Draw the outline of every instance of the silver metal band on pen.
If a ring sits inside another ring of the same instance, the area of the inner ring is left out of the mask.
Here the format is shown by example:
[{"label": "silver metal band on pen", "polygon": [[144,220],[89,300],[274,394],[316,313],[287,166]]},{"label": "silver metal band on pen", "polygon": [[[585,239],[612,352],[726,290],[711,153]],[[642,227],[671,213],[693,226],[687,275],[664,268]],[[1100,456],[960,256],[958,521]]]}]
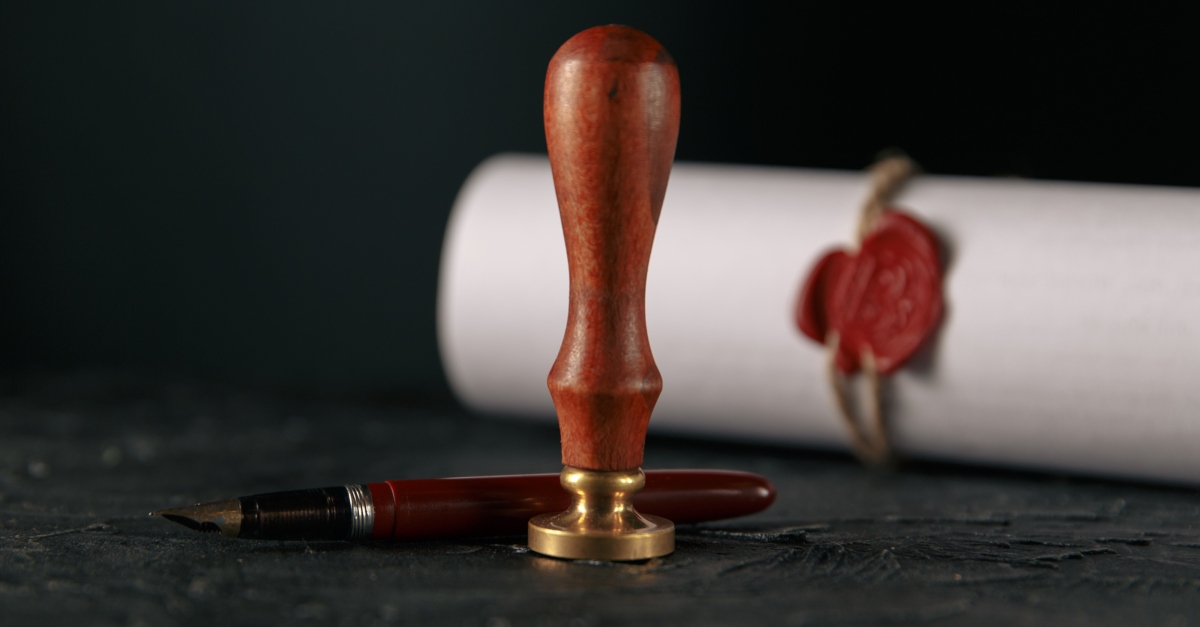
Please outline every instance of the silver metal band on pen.
[{"label": "silver metal band on pen", "polygon": [[366,485],[358,484],[345,485],[349,499],[351,518],[349,540],[360,540],[369,539],[373,532],[375,514],[373,500],[369,490]]}]

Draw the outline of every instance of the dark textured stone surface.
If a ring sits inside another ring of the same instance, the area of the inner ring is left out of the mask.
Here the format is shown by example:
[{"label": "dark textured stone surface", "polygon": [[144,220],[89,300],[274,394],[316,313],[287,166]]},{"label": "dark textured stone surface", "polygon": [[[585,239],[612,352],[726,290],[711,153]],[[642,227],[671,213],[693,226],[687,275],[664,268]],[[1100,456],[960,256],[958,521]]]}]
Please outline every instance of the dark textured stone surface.
[{"label": "dark textured stone surface", "polygon": [[1145,624],[1184,625],[1200,621],[1200,495],[1194,490],[928,466],[872,473],[843,458],[812,453],[654,438],[647,447],[647,467],[723,467],[765,473],[780,489],[777,505],[756,517],[681,530],[676,554],[637,565],[558,561],[529,554],[520,536],[406,544],[272,543],[223,540],[144,516],[150,509],[261,491],[394,478],[557,470],[557,433],[543,426],[481,419],[426,405],[304,401],[188,382],[157,384],[94,376],[0,380],[0,624],[174,625],[263,624],[552,626],[762,624],[1112,625]]}]

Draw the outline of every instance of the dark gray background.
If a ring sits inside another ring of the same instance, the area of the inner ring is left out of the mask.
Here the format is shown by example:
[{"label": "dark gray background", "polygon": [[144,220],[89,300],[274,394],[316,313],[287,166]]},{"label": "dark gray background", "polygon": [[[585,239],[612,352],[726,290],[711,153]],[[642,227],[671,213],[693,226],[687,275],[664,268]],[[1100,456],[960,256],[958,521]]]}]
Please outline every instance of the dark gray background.
[{"label": "dark gray background", "polygon": [[932,172],[1200,186],[1195,106],[1188,89],[1200,73],[1188,15],[1078,13],[1003,4],[984,10],[930,14],[841,3],[679,2],[2,2],[0,11],[0,370],[12,373],[97,368],[171,372],[259,385],[445,395],[437,354],[433,307],[443,226],[458,187],[475,163],[499,150],[542,151],[541,92],[546,63],[560,43],[584,27],[617,21],[641,28],[663,41],[679,63],[685,96],[678,158],[860,169],[882,148],[901,146]]}]

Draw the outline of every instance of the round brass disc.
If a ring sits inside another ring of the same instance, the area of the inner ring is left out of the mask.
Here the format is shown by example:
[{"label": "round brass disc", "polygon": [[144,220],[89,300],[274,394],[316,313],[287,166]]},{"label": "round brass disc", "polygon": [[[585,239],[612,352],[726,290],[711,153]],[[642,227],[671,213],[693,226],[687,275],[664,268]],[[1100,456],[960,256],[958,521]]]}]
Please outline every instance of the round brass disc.
[{"label": "round brass disc", "polygon": [[620,561],[642,560],[667,555],[674,551],[675,541],[675,528],[671,521],[656,516],[641,514],[640,519],[648,523],[646,527],[616,531],[581,530],[561,525],[561,515],[545,514],[533,518],[528,525],[528,545],[534,551],[549,556],[568,559],[586,559]]}]

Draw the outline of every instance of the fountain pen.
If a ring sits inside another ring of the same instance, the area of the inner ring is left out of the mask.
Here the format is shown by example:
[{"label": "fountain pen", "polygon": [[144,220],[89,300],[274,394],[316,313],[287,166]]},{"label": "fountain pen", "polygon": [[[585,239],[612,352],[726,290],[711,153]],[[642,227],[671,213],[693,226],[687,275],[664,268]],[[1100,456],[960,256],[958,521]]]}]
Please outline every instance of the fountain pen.
[{"label": "fountain pen", "polygon": [[[560,485],[560,474],[544,474],[401,480],[261,494],[179,508],[161,510],[150,513],[199,531],[219,532],[229,538],[276,540],[418,540],[459,537],[513,535],[525,532],[530,517],[565,510],[572,499]],[[699,470],[645,471],[645,488],[633,498],[636,510],[666,518],[680,525],[748,515],[766,509],[775,499],[775,487],[764,477],[747,472]]]}]

